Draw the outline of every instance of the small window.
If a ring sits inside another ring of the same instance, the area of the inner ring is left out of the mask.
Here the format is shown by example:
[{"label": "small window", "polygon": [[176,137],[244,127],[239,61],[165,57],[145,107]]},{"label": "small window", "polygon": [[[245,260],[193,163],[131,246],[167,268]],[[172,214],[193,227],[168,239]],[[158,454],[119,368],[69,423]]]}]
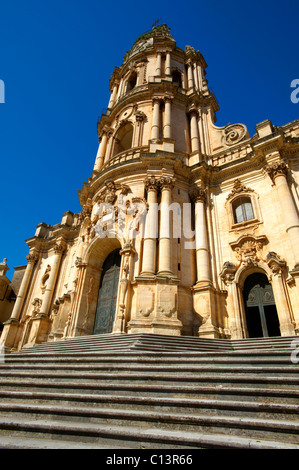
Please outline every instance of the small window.
[{"label": "small window", "polygon": [[253,219],[254,219],[254,215],[252,206],[251,201],[249,197],[241,197],[239,198],[233,202],[234,223],[238,223],[247,221]]}]

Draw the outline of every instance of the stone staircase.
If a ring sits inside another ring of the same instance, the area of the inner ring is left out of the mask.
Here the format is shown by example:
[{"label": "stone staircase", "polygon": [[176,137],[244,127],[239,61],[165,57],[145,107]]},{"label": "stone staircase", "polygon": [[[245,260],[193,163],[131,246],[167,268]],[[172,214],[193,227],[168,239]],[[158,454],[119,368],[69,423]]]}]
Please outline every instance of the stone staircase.
[{"label": "stone staircase", "polygon": [[105,335],[78,337],[51,343],[46,343],[14,353],[6,354],[4,363],[0,363],[0,448],[23,448],[167,449],[236,448],[285,449],[299,449],[299,365],[291,361],[293,337],[265,338],[236,341],[143,334],[128,335]]}]

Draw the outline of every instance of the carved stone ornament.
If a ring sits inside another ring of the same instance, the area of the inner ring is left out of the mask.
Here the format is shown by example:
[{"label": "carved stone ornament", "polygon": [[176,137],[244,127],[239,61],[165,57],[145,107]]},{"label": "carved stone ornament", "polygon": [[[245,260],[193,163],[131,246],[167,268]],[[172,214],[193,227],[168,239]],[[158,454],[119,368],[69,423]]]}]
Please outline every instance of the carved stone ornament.
[{"label": "carved stone ornament", "polygon": [[280,175],[286,176],[288,171],[288,167],[286,163],[284,161],[280,160],[280,161],[272,163],[271,165],[267,165],[265,168],[266,171],[272,180],[274,183],[274,181],[277,176],[282,176]]},{"label": "carved stone ornament", "polygon": [[41,286],[41,290],[43,295],[46,289],[46,284],[49,278],[51,270],[51,266],[49,265],[46,266],[45,272],[42,278]]},{"label": "carved stone ornament", "polygon": [[117,198],[116,191],[120,190],[121,195],[127,195],[130,189],[127,185],[115,183],[113,180],[109,179],[104,182],[104,187],[101,191],[99,197],[97,201],[99,203],[107,203],[112,205],[116,202]]},{"label": "carved stone ornament", "polygon": [[158,298],[157,311],[159,314],[167,317],[171,317],[176,310],[176,296],[171,286],[164,286],[158,293]]},{"label": "carved stone ornament", "polygon": [[236,242],[230,243],[231,246],[236,256],[236,257],[240,264],[243,263],[247,265],[257,265],[259,260],[262,260],[262,253],[263,247],[268,241],[266,236],[257,236],[246,234],[239,238]]},{"label": "carved stone ornament", "polygon": [[145,120],[146,116],[144,112],[140,110],[137,110],[135,113],[135,117],[137,122],[139,123]]},{"label": "carved stone ornament", "polygon": [[267,263],[274,274],[279,274],[286,265],[286,261],[282,260],[277,253],[273,252],[269,252],[266,257],[266,259]]},{"label": "carved stone ornament", "polygon": [[140,316],[146,317],[150,316],[154,309],[154,300],[155,296],[154,293],[151,288],[150,288],[146,286],[141,286],[138,291],[137,311]]},{"label": "carved stone ornament", "polygon": [[247,130],[246,126],[242,124],[235,124],[231,125],[228,125],[224,130],[224,141],[226,145],[230,146],[235,144],[239,142],[246,136]]},{"label": "carved stone ornament", "polygon": [[234,280],[237,267],[232,263],[228,261],[224,263],[220,276],[223,281],[226,285],[230,283]]},{"label": "carved stone ornament", "polygon": [[42,300],[38,298],[35,298],[32,303],[32,304],[34,307],[32,314],[32,316],[36,316],[35,315],[39,314],[42,304]]},{"label": "carved stone ornament", "polygon": [[234,185],[232,190],[228,196],[227,199],[228,200],[232,199],[235,196],[240,194],[244,192],[248,193],[249,192],[253,192],[253,190],[247,187],[242,183],[240,179],[238,179],[238,178],[234,180]]},{"label": "carved stone ornament", "polygon": [[58,312],[60,304],[60,303],[58,299],[56,299],[52,307],[50,317],[50,321],[53,321]]}]

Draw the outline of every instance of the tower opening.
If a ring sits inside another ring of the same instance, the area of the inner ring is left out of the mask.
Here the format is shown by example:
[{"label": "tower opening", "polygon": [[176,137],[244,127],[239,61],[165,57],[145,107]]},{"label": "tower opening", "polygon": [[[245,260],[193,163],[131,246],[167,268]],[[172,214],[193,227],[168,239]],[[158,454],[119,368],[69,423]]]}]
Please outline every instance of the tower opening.
[{"label": "tower opening", "polygon": [[264,337],[281,336],[279,322],[272,288],[266,276],[261,273],[255,273],[247,277],[244,285],[244,289],[243,293],[245,308],[247,327],[249,337]]},{"label": "tower opening", "polygon": [[172,73],[172,79],[173,83],[179,84],[178,85],[181,89],[182,85],[182,79],[181,74],[178,70],[174,70]]},{"label": "tower opening", "polygon": [[130,149],[132,147],[133,133],[133,126],[131,123],[127,123],[120,128],[115,137],[115,143],[114,147],[113,154],[112,156]]},{"label": "tower opening", "polygon": [[127,93],[134,89],[137,83],[137,73],[133,71],[129,78],[127,84]]}]

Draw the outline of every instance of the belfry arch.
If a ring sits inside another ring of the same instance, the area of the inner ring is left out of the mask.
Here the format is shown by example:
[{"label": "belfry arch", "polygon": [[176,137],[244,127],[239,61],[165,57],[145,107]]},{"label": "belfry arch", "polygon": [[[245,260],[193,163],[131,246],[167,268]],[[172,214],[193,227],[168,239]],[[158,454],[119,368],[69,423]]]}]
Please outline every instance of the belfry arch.
[{"label": "belfry arch", "polygon": [[119,129],[118,129],[114,138],[114,144],[112,153],[112,157],[120,153],[130,149],[132,146],[133,138],[133,134],[134,128],[132,123],[130,122],[126,122],[125,124],[121,125]]}]

